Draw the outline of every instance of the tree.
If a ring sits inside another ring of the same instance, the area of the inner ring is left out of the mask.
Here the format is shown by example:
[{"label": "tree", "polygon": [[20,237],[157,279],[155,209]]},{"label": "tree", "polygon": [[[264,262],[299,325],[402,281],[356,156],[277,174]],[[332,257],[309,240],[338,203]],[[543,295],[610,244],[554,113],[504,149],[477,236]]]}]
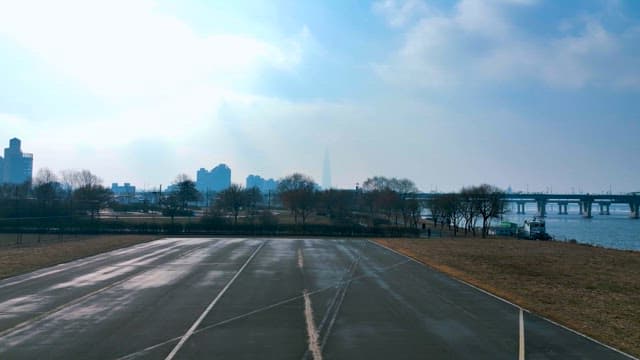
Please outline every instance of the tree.
[{"label": "tree", "polygon": [[299,173],[295,173],[280,180],[278,186],[278,193],[282,203],[286,207],[290,209],[294,216],[294,220],[297,225],[298,221],[298,217],[300,217],[302,221],[302,225],[305,225],[308,214],[312,211],[314,204],[315,196],[315,192],[317,185],[311,177]]},{"label": "tree", "polygon": [[112,194],[111,190],[106,188],[101,185],[101,179],[87,170],[81,170],[83,171],[73,173],[72,180],[77,187],[73,190],[72,197],[76,209],[90,212],[92,220],[98,214],[99,210],[107,206],[112,199],[113,194]]},{"label": "tree", "polygon": [[482,184],[474,189],[474,193],[478,203],[478,212],[482,218],[482,237],[485,238],[488,234],[489,227],[492,219],[500,217],[504,213],[505,205],[505,199],[504,192],[500,189],[494,186],[486,184]]},{"label": "tree", "polygon": [[412,222],[416,224],[415,218],[420,209],[420,204],[416,201],[411,201],[411,195],[419,191],[412,181],[408,179],[388,178],[381,176],[375,176],[364,181],[362,187],[365,192],[365,200],[369,207],[372,217],[374,210],[382,212],[389,220],[395,217],[395,225],[398,226],[398,217],[402,216],[403,222],[405,226],[409,226]]},{"label": "tree", "polygon": [[318,209],[327,214],[327,215],[333,222],[343,223],[348,221],[355,202],[355,193],[351,191],[347,190],[327,189],[317,194],[317,204]]},{"label": "tree", "polygon": [[454,235],[456,237],[460,221],[464,218],[463,217],[464,213],[461,204],[461,198],[459,194],[455,193],[449,194],[443,194],[441,198],[443,202],[444,212],[444,216],[447,220],[450,226],[453,225]]},{"label": "tree", "polygon": [[196,183],[192,180],[185,174],[180,174],[182,175],[178,175],[174,181],[175,189],[172,195],[176,196],[175,197],[175,201],[177,201],[179,205],[179,210],[185,211],[188,207],[188,203],[197,201],[201,199],[201,195],[196,188]]},{"label": "tree", "polygon": [[252,216],[256,213],[259,202],[260,203],[263,201],[263,197],[262,193],[258,187],[252,187],[244,190],[245,201],[245,205],[247,209],[250,216]]},{"label": "tree", "polygon": [[476,234],[476,229],[475,225],[477,218],[479,215],[479,199],[477,195],[477,187],[463,187],[460,192],[461,211],[463,212],[463,217],[465,224],[465,236],[470,230],[474,237]]},{"label": "tree", "polygon": [[231,184],[230,187],[222,191],[218,195],[217,204],[219,207],[232,213],[234,217],[234,225],[237,225],[237,220],[239,213],[243,206],[245,206],[247,198],[245,191],[241,185],[235,184]]},{"label": "tree", "polygon": [[56,175],[51,170],[44,168],[39,170],[37,175],[33,183],[33,194],[39,205],[43,215],[50,215],[59,210],[58,201],[62,196],[63,191]]}]

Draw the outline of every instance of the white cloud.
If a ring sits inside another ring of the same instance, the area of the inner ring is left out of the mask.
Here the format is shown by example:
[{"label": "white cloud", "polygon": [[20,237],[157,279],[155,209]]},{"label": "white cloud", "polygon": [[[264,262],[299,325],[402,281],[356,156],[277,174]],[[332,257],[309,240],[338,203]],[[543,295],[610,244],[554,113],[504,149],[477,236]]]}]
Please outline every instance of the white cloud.
[{"label": "white cloud", "polygon": [[275,43],[254,37],[229,33],[204,35],[197,33],[188,25],[177,18],[160,12],[153,1],[131,1],[119,0],[104,2],[73,0],[63,0],[54,2],[40,1],[0,2],[0,35],[14,41],[68,76],[77,80],[96,94],[111,100],[120,100],[134,97],[165,96],[180,93],[183,89],[208,83],[232,87],[236,82],[247,81],[264,66],[285,70],[295,67],[301,60],[304,41],[309,35],[309,29],[303,28],[300,33]]},{"label": "white cloud", "polygon": [[425,3],[419,0],[408,0],[404,1],[392,0],[382,0],[384,1],[379,1],[373,4],[373,8],[374,12],[384,17],[389,25],[393,27],[402,27],[409,24],[418,18],[428,13],[429,9]]},{"label": "white cloud", "polygon": [[[488,84],[509,81],[533,81],[560,88],[579,88],[587,86],[622,87],[640,87],[640,70],[637,66],[640,35],[636,26],[617,32],[610,31],[594,16],[583,16],[563,22],[560,27],[564,29],[550,37],[539,35],[529,29],[521,27],[510,18],[509,11],[512,7],[534,6],[536,1],[514,0],[463,0],[458,2],[451,13],[434,13],[425,14],[404,32],[402,46],[387,62],[374,64],[374,70],[387,82],[409,87],[428,88],[477,83]],[[381,12],[391,22],[395,21],[396,14]],[[396,8],[402,9],[405,5],[394,3]],[[567,23],[571,23],[571,29],[567,29]],[[384,7],[384,2],[376,7]]]}]

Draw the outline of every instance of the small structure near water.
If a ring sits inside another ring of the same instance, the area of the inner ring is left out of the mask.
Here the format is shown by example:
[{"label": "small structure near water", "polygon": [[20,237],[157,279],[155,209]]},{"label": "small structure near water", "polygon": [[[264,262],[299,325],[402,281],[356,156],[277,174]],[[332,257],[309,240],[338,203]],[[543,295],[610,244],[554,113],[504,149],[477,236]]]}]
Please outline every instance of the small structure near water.
[{"label": "small structure near water", "polygon": [[540,219],[534,217],[533,220],[525,220],[523,225],[521,234],[525,238],[529,239],[544,240],[550,240],[551,236],[546,232],[546,225],[544,220]]}]

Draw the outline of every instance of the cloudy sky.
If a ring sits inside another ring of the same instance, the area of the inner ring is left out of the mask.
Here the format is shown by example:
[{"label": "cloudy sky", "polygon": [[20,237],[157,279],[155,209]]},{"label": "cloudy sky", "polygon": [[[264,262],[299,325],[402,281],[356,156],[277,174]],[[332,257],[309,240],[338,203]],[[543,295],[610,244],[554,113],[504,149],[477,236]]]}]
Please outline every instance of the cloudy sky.
[{"label": "cloudy sky", "polygon": [[330,152],[334,186],[350,188],[372,175],[409,177],[423,190],[458,190],[461,186],[486,182],[519,190],[542,191],[640,191],[640,1],[575,0],[507,0],[257,1],[155,1],[115,0],[96,2],[83,0],[33,1],[0,0],[0,144],[7,146],[10,137],[22,138],[24,151],[35,153],[34,169],[90,169],[107,183],[128,181],[145,188],[170,183],[179,172],[194,176],[199,167],[211,168],[223,161],[232,168],[232,180],[241,184],[249,173],[278,178],[298,170],[320,181],[325,150]]}]

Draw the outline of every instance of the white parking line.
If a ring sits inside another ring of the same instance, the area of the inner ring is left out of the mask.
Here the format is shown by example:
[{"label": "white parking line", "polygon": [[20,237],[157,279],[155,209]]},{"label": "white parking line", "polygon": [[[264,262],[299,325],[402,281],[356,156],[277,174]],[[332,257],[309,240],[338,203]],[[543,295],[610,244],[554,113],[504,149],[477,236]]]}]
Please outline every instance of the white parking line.
[{"label": "white parking line", "polygon": [[189,329],[182,337],[180,341],[174,348],[171,352],[164,360],[172,360],[184,344],[193,334],[196,329],[233,283],[265,244],[267,242],[262,242],[245,262],[243,265],[236,273],[233,277],[207,307],[197,320],[193,324]]},{"label": "white parking line", "polygon": [[[501,297],[491,293],[472,284],[463,280],[444,273],[426,264],[421,262],[416,259],[402,253],[384,245],[379,244],[375,241],[367,240],[369,242],[394,253],[409,260],[410,261],[432,269],[444,275],[453,280],[466,285],[472,288],[490,296],[498,300],[520,309],[524,312],[531,313],[531,311],[521,307]],[[634,360],[640,360],[640,359],[604,343],[578,331],[570,328],[557,322],[536,313],[536,316],[552,324],[564,329],[588,340],[631,359]]]},{"label": "white parking line", "polygon": [[312,354],[313,360],[322,360],[322,353],[319,344],[319,336],[313,316],[313,311],[309,294],[309,293],[306,289],[303,291],[304,301],[304,311],[306,326],[308,337],[308,346],[309,350]]},{"label": "white parking line", "polygon": [[519,310],[519,360],[525,360],[525,345],[524,328],[523,311],[521,307]]}]

